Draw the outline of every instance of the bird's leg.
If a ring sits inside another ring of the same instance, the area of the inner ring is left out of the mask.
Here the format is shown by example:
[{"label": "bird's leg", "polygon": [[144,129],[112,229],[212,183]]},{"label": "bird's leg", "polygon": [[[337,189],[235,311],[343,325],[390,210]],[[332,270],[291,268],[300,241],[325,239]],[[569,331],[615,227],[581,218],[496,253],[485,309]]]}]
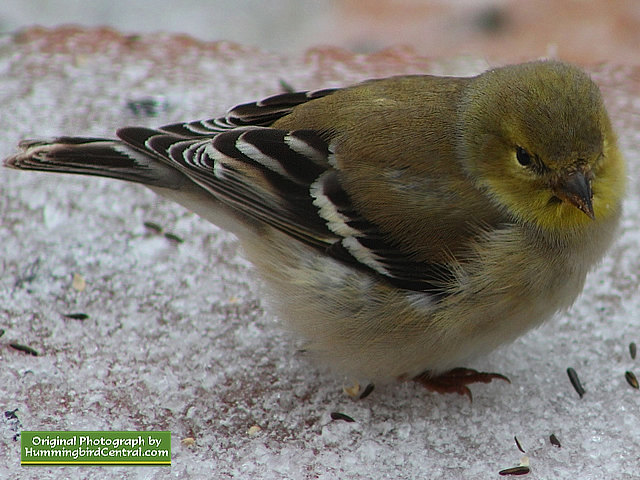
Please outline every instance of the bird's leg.
[{"label": "bird's leg", "polygon": [[466,368],[456,368],[437,376],[432,376],[429,371],[423,372],[412,379],[432,391],[439,393],[457,393],[461,395],[467,395],[472,401],[472,395],[470,390],[467,385],[475,383],[489,383],[495,379],[500,379],[512,383],[506,376],[496,373],[479,372],[475,370]]}]

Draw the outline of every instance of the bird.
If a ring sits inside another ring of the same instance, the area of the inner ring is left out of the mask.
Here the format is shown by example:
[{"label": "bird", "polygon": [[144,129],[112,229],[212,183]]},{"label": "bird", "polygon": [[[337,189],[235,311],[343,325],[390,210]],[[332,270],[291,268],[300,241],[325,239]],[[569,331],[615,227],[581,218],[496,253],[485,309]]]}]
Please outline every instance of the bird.
[{"label": "bird", "polygon": [[95,175],[141,184],[236,235],[249,261],[263,281],[265,302],[290,331],[303,342],[304,350],[342,374],[373,383],[413,379],[431,390],[471,395],[469,384],[507,378],[497,373],[480,372],[459,366],[508,342],[570,307],[582,291],[587,274],[599,262],[615,238],[625,192],[625,163],[599,89],[586,72],[574,65],[554,60],[540,60],[493,68],[472,77],[405,75],[369,80],[348,87],[282,93],[233,107],[224,115],[205,120],[172,124],[157,128],[123,127],[111,138],[60,137],[50,140],[24,140],[19,151],[3,163],[13,169]]}]

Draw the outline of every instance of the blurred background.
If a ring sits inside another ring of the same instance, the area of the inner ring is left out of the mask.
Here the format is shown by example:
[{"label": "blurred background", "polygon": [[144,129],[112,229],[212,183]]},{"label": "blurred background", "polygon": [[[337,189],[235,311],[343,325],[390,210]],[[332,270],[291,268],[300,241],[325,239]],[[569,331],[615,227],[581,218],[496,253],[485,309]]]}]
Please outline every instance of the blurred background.
[{"label": "blurred background", "polygon": [[281,52],[300,52],[312,46],[333,45],[353,51],[370,53],[391,46],[408,45],[420,54],[430,57],[469,55],[512,61],[541,56],[555,56],[585,64],[591,64],[609,60],[619,63],[638,63],[640,39],[640,0],[365,0],[184,0],[180,2],[165,0],[103,0],[97,1],[69,0],[3,0],[0,4],[0,32],[7,33],[32,25],[53,26],[72,24],[88,26],[110,26],[126,32],[139,33],[156,31],[185,33],[203,40],[228,40]]}]

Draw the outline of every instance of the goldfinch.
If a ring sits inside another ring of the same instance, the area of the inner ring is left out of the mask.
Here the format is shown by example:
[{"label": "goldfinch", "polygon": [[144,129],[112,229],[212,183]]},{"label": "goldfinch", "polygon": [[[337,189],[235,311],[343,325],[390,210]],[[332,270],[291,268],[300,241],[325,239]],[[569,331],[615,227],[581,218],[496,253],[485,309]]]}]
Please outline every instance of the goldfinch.
[{"label": "goldfinch", "polygon": [[24,141],[21,152],[4,161],[11,168],[96,175],[140,183],[237,235],[266,287],[266,297],[284,323],[305,341],[305,348],[344,374],[374,382],[413,378],[427,384],[444,374],[443,390],[469,393],[465,383],[491,380],[499,375],[478,373],[452,368],[513,339],[570,306],[582,290],[587,273],[599,261],[615,237],[625,186],[625,165],[597,85],[582,70],[558,61],[540,61],[491,69],[475,77],[400,76],[369,81],[345,88],[282,94],[234,107],[224,117],[156,128],[126,127],[116,131],[117,139],[61,137],[51,141]]}]

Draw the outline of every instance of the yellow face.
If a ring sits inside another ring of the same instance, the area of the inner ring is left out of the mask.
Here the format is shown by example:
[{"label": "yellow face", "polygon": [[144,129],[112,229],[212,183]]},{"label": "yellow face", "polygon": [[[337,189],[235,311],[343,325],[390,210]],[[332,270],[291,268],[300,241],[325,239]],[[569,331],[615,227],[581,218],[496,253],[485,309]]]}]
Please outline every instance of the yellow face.
[{"label": "yellow face", "polygon": [[535,224],[546,230],[563,230],[582,227],[593,221],[607,218],[617,211],[619,201],[624,189],[624,166],[614,142],[613,146],[607,141],[602,143],[602,151],[590,155],[568,156],[559,168],[548,167],[540,156],[529,152],[528,148],[518,146],[494,150],[495,168],[487,168],[479,183],[486,187],[488,193],[498,204],[502,205],[517,219]]},{"label": "yellow face", "polygon": [[574,67],[554,62],[537,62],[491,71],[477,78],[461,114],[463,163],[475,184],[516,220],[532,223],[546,230],[562,230],[579,228],[595,220],[606,218],[616,212],[624,189],[624,166],[597,86],[582,72]]}]

